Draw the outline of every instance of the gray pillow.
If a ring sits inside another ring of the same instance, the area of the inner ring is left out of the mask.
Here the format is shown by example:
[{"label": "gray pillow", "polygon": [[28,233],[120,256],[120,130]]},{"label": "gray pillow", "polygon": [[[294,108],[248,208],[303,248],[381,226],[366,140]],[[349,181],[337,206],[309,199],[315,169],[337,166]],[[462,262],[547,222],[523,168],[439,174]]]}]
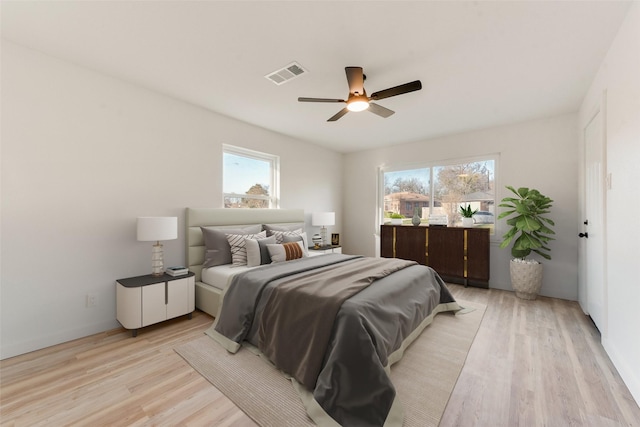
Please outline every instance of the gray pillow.
[{"label": "gray pillow", "polygon": [[267,224],[263,224],[263,229],[267,231],[267,236],[271,236],[273,231],[292,231],[300,229],[305,230],[305,222],[297,222],[295,223],[285,223]]},{"label": "gray pillow", "polygon": [[253,225],[224,227],[201,227],[206,248],[205,255],[205,261],[202,268],[207,268],[219,265],[232,264],[231,248],[227,239],[226,234],[254,234],[259,233],[262,229],[261,223]]},{"label": "gray pillow", "polygon": [[275,235],[264,239],[253,240],[249,239],[245,240],[247,255],[247,266],[252,267],[271,263],[271,258],[266,244],[276,244],[276,240]]}]

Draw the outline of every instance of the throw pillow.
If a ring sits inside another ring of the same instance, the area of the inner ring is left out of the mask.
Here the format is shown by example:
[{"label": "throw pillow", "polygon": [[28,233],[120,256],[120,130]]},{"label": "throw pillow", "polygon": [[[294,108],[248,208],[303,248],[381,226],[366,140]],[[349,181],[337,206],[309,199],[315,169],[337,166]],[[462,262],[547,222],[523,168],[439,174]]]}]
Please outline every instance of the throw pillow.
[{"label": "throw pillow", "polygon": [[245,243],[247,254],[247,266],[252,267],[271,263],[271,258],[267,248],[267,244],[276,244],[276,240],[275,235],[264,239],[257,239],[259,240],[245,238]]},{"label": "throw pillow", "polygon": [[302,232],[301,234],[290,234],[292,235],[285,234],[281,237],[283,237],[283,243],[302,241],[303,245],[303,250],[305,254],[305,256],[308,256],[308,254],[307,237],[306,232]]},{"label": "throw pillow", "polygon": [[232,258],[232,266],[240,266],[247,265],[247,252],[245,242],[246,239],[262,239],[266,238],[266,231],[261,232],[256,234],[226,234],[227,239],[229,244]]},{"label": "throw pillow", "polygon": [[280,244],[268,244],[267,247],[271,257],[272,262],[275,263],[288,261],[305,257],[303,249],[303,245],[301,241],[296,242],[292,242]]},{"label": "throw pillow", "polygon": [[223,226],[201,227],[204,242],[206,247],[205,256],[205,260],[202,267],[205,268],[232,263],[232,257],[229,243],[226,237],[226,233],[235,234],[252,234],[259,233],[263,227],[260,223],[255,225]]}]

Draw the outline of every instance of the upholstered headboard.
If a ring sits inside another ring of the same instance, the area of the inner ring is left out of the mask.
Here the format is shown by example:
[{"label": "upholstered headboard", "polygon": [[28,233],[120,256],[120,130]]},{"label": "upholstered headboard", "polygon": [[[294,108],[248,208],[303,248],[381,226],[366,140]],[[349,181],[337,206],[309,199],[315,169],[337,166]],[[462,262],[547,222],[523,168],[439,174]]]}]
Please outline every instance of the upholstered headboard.
[{"label": "upholstered headboard", "polygon": [[305,222],[304,210],[300,209],[242,209],[208,208],[186,208],[186,240],[187,268],[196,274],[196,281],[201,281],[201,273],[205,255],[204,240],[200,226],[225,226],[255,224],[294,223]]}]

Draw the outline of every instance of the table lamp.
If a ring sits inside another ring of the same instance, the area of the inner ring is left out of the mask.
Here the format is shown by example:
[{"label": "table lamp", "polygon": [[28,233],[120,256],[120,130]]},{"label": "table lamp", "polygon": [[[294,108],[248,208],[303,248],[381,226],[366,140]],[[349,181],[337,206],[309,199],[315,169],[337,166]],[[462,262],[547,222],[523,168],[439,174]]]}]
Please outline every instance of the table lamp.
[{"label": "table lamp", "polygon": [[326,226],[330,226],[335,224],[335,212],[313,212],[312,215],[312,226],[321,226],[322,246],[327,246],[327,237],[326,239],[327,230]]},{"label": "table lamp", "polygon": [[156,241],[152,248],[152,276],[161,276],[164,274],[163,259],[163,247],[160,240],[172,240],[177,238],[177,217],[137,217],[137,241]]}]

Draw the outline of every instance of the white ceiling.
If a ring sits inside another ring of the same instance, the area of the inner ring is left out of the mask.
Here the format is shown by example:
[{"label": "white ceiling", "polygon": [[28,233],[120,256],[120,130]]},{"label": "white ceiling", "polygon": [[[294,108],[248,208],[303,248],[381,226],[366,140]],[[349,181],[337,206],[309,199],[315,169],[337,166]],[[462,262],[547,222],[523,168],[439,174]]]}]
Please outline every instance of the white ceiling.
[{"label": "white ceiling", "polygon": [[[405,2],[323,1],[193,1],[1,1],[2,37],[11,41],[252,124],[344,152],[349,152],[576,111],[631,3],[619,1],[522,1],[514,2],[422,1]],[[344,66],[363,66],[367,79],[364,86],[369,93],[418,79],[423,83],[423,90],[377,102],[397,112],[387,120],[368,112],[350,113],[335,123],[326,122],[343,104],[297,103],[298,96],[346,99],[348,92]],[[278,87],[263,76],[294,61],[299,63],[310,72]]]}]

